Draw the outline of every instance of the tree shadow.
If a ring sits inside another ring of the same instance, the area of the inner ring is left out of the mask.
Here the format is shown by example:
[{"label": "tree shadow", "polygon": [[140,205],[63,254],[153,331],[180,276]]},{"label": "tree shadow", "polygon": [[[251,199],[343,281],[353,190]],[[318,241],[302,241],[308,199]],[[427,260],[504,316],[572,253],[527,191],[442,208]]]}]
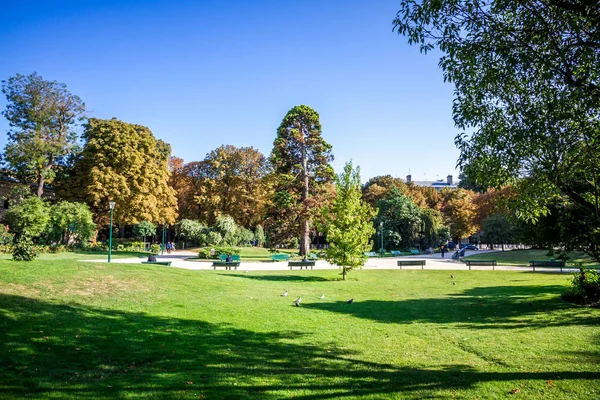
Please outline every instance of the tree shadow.
[{"label": "tree shadow", "polygon": [[229,273],[221,274],[222,276],[242,278],[254,280],[267,281],[282,282],[286,281],[293,282],[320,282],[335,281],[335,278],[330,279],[319,276],[309,275],[277,275],[263,274],[259,275],[249,274]]},{"label": "tree shadow", "polygon": [[334,342],[318,346],[306,344],[307,336],[301,332],[258,332],[237,328],[227,324],[215,324],[202,321],[160,317],[139,313],[103,309],[77,304],[63,305],[15,295],[0,295],[0,338],[3,344],[0,360],[3,370],[0,380],[0,398],[51,397],[106,399],[121,397],[155,397],[163,399],[196,398],[240,398],[275,399],[285,397],[312,399],[375,396],[412,398],[433,397],[436,390],[463,390],[473,388],[482,382],[522,380],[575,379],[600,379],[600,372],[568,371],[525,372],[521,371],[483,372],[468,366],[450,364],[434,369],[424,369],[360,360],[360,354],[339,348]]},{"label": "tree shadow", "polygon": [[441,324],[454,323],[461,327],[472,329],[508,329],[528,327],[586,325],[598,325],[598,319],[591,314],[583,315],[576,313],[565,312],[565,310],[577,310],[577,306],[562,301],[559,296],[564,286],[506,286],[478,287],[440,298],[426,298],[395,301],[370,300],[362,301],[358,298],[351,304],[344,302],[307,303],[304,307],[351,315],[380,322],[404,324],[417,323],[437,323]]}]

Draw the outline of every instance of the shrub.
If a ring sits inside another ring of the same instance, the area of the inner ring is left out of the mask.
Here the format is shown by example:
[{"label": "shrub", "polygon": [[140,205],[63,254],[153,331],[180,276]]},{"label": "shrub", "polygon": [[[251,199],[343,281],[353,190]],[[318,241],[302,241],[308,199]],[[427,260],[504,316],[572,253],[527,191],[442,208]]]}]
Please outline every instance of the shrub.
[{"label": "shrub", "polygon": [[158,244],[152,244],[151,247],[151,252],[155,254],[158,254],[160,252],[161,248],[162,247]]},{"label": "shrub", "polygon": [[581,267],[579,272],[573,274],[572,285],[562,296],[564,300],[579,304],[592,304],[600,302],[600,278],[598,272],[595,270],[587,270]]},{"label": "shrub", "polygon": [[18,238],[13,248],[12,253],[13,260],[18,261],[32,261],[37,257],[37,253],[31,237],[23,235]]},{"label": "shrub", "polygon": [[[204,248],[199,251],[199,258],[204,259],[218,259],[221,254],[238,254],[240,253],[239,249],[232,248],[228,247],[214,247],[210,248]],[[211,256],[211,249],[214,249],[214,255]]]}]

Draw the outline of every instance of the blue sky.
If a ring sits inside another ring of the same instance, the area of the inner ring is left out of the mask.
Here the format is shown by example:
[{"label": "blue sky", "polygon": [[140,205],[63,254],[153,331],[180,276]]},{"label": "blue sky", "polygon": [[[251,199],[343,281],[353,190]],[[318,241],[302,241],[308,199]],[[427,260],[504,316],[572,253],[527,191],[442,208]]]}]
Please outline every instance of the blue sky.
[{"label": "blue sky", "polygon": [[[207,153],[221,145],[253,146],[268,155],[281,120],[289,109],[298,104],[310,105],[320,114],[324,137],[333,147],[335,169],[339,173],[348,159],[361,167],[362,180],[385,174],[403,178],[411,171],[414,180],[445,179],[447,174],[458,175],[455,166],[459,153],[453,143],[457,131],[451,117],[453,86],[444,82],[437,55],[423,55],[392,30],[392,22],[398,9],[397,0],[209,1],[153,1],[143,0],[97,1],[2,1],[0,17],[0,79],[36,71],[46,79],[66,83],[70,91],[86,101],[89,117],[116,118],[150,127],[156,137],[171,144],[173,154],[188,162],[202,160]],[[0,120],[0,147],[5,147],[8,122]],[[2,96],[0,108],[4,109],[6,102]]]}]

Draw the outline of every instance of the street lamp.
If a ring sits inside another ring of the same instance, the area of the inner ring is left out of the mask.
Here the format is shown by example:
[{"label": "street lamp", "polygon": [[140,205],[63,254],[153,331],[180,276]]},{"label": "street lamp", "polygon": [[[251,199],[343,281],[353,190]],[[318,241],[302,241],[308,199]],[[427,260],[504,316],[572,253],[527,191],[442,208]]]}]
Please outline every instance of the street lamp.
[{"label": "street lamp", "polygon": [[116,203],[114,201],[110,201],[112,202],[109,202],[110,212],[110,219],[109,234],[109,238],[108,259],[109,264],[111,261],[112,241],[112,235],[113,215],[113,211],[115,207]]},{"label": "street lamp", "polygon": [[379,223],[380,229],[380,241],[381,245],[380,254],[382,254],[383,255],[385,251],[384,249],[383,242],[383,221],[380,221],[380,225]]},{"label": "street lamp", "polygon": [[163,222],[162,237],[161,254],[162,255],[164,255],[165,243],[165,222]]}]

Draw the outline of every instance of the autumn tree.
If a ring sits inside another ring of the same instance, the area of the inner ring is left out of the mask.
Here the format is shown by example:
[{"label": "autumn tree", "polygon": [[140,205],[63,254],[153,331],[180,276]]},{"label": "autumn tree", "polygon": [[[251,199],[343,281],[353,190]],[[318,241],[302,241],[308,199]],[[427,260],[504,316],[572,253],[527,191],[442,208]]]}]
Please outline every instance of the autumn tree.
[{"label": "autumn tree", "polygon": [[368,258],[364,253],[370,250],[372,246],[370,239],[375,232],[372,221],[377,212],[369,204],[362,200],[362,187],[360,179],[360,168],[353,169],[351,161],[345,165],[344,172],[336,178],[336,195],[331,204],[323,209],[324,227],[330,247],[326,251],[326,260],[331,263],[342,267],[343,280],[346,280],[347,272],[353,268],[362,267]]},{"label": "autumn tree", "polygon": [[270,217],[268,222],[269,234],[272,240],[282,242],[293,237],[299,237],[299,255],[305,255],[309,254],[311,225],[321,205],[325,203],[326,194],[334,177],[334,172],[329,163],[334,159],[331,153],[332,146],[325,141],[322,136],[319,114],[313,109],[304,105],[292,107],[284,117],[278,129],[270,159],[273,168],[274,204],[270,211]]},{"label": "autumn tree", "polygon": [[65,196],[87,203],[94,214],[96,223],[105,225],[108,221],[109,201],[115,201],[117,205],[114,210],[114,219],[117,224],[135,224],[142,221],[147,221],[157,224],[173,224],[177,215],[177,204],[174,190],[168,185],[169,174],[168,165],[170,146],[162,141],[156,139],[147,127],[128,123],[114,119],[106,120],[92,118],[87,122],[83,135],[84,143],[82,151],[77,158],[69,179],[59,191]]},{"label": "autumn tree", "polygon": [[405,193],[407,188],[406,184],[402,179],[393,177],[390,175],[386,175],[382,176],[377,176],[370,179],[363,185],[362,194],[364,200],[372,206],[375,207],[378,201],[388,196],[388,194],[392,188],[397,188],[403,193]]},{"label": "autumn tree", "polygon": [[477,210],[473,201],[474,193],[470,191],[458,188],[454,190],[445,189],[441,192],[444,199],[443,203],[442,212],[445,222],[450,228],[451,236],[457,243],[463,238],[471,236],[479,230],[476,220],[477,214]]},{"label": "autumn tree", "polygon": [[37,185],[37,196],[42,197],[45,184],[52,184],[58,169],[64,167],[68,158],[76,152],[78,135],[76,129],[79,123],[84,118],[85,106],[81,99],[68,91],[65,84],[46,80],[36,73],[27,76],[18,74],[2,82],[2,93],[6,96],[7,102],[6,108],[1,114],[9,120],[8,142],[4,151],[4,161],[19,180],[24,183]]}]

